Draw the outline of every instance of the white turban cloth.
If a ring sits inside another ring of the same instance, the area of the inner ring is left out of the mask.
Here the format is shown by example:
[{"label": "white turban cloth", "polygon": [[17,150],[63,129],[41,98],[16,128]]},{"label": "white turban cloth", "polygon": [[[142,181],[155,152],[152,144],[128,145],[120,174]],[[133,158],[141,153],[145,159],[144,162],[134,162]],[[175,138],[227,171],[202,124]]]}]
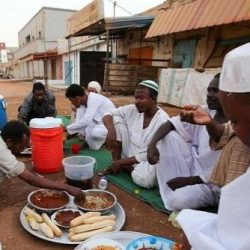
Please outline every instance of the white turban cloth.
[{"label": "white turban cloth", "polygon": [[88,89],[89,87],[92,88],[96,89],[97,93],[100,93],[101,91],[101,85],[96,81],[90,81],[88,84]]},{"label": "white turban cloth", "polygon": [[247,43],[231,51],[226,55],[224,60],[221,74],[220,79],[219,89],[226,92],[239,93],[243,93],[250,92],[250,43]]}]

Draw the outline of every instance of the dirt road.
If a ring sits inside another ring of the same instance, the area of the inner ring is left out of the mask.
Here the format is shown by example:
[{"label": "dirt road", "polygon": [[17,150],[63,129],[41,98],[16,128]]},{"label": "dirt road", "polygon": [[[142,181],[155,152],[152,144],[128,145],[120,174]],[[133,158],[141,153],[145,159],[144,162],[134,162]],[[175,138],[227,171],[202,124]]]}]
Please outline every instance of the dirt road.
[{"label": "dirt road", "polygon": [[[51,250],[74,249],[75,246],[63,245],[49,242],[36,238],[25,231],[20,224],[19,219],[20,211],[26,203],[26,200],[28,193],[35,189],[18,178],[11,178],[0,183],[0,226],[1,230],[0,239],[5,250],[27,250],[32,249],[37,250],[42,249]],[[181,231],[173,227],[168,221],[168,216],[160,212],[156,211],[149,205],[135,198],[113,185],[109,183],[108,190],[116,194],[120,203],[123,207],[126,213],[126,222],[123,228],[125,230],[136,231],[167,237],[174,240],[178,240]],[[9,119],[15,119],[17,115],[17,109],[19,105],[21,105],[24,96],[29,93],[32,87],[31,83],[0,82],[0,93],[4,96],[8,103],[7,111]],[[64,90],[53,89],[53,91],[56,95],[58,113],[66,115],[70,113],[70,104],[64,97]],[[121,105],[133,103],[133,96],[110,96],[116,105]],[[45,177],[63,182],[64,182],[64,176],[63,171],[56,174],[51,174]],[[178,109],[166,107],[163,107],[172,115],[177,113]],[[30,158],[25,158],[24,160],[30,165]]]}]

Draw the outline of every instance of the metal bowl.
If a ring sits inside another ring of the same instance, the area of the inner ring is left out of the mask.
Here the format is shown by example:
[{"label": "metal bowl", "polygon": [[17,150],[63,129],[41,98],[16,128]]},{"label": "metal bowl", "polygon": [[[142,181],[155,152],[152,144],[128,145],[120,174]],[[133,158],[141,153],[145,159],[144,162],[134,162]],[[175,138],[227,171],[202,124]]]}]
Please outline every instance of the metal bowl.
[{"label": "metal bowl", "polygon": [[34,191],[29,194],[27,199],[30,206],[41,212],[52,213],[60,209],[64,208],[68,205],[70,201],[70,197],[67,192],[63,191],[53,190],[44,189],[41,189]]},{"label": "metal bowl", "polygon": [[108,213],[110,209],[114,207],[117,203],[117,199],[115,195],[109,191],[97,189],[89,189],[91,190],[82,191],[85,193],[86,197],[85,201],[74,198],[73,202],[78,208],[86,212],[100,212],[103,214]]},{"label": "metal bowl", "polygon": [[[77,209],[67,208],[63,209],[62,209],[55,212],[51,215],[51,220],[58,226],[64,228],[70,228],[70,224],[66,225],[66,222],[65,224],[59,223],[61,222],[57,220],[57,216],[59,213],[68,212],[68,211],[71,212],[78,212],[80,217],[83,213],[83,212]],[[72,221],[74,219],[73,217]]]}]

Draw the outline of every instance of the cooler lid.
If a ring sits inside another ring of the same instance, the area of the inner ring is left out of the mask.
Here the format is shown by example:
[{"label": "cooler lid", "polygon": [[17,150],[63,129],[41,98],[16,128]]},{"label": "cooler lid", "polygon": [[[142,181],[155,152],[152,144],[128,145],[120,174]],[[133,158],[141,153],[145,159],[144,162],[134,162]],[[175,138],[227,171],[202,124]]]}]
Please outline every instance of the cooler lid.
[{"label": "cooler lid", "polygon": [[61,118],[47,117],[45,118],[35,118],[30,121],[29,126],[32,128],[49,128],[60,127],[63,123],[62,124],[62,120]]}]

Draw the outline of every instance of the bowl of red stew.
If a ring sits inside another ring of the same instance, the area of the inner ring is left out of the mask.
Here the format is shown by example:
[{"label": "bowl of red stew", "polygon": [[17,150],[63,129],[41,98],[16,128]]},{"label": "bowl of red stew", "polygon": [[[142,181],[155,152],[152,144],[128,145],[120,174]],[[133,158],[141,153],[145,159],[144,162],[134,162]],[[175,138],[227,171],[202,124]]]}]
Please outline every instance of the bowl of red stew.
[{"label": "bowl of red stew", "polygon": [[70,198],[66,191],[51,190],[45,189],[40,189],[30,193],[28,196],[28,203],[34,208],[42,212],[52,213],[60,209],[61,209],[65,208],[70,201]]},{"label": "bowl of red stew", "polygon": [[83,212],[77,209],[67,208],[63,209],[62,209],[55,212],[51,215],[51,220],[57,225],[63,228],[70,228],[70,224],[71,220],[72,220],[82,215],[83,213]]},{"label": "bowl of red stew", "polygon": [[78,199],[76,196],[73,201],[76,206],[80,209],[86,212],[101,212],[102,214],[110,212],[108,211],[115,206],[117,202],[117,199],[115,195],[109,191],[97,189],[92,189],[83,191],[85,194],[85,199]]}]

